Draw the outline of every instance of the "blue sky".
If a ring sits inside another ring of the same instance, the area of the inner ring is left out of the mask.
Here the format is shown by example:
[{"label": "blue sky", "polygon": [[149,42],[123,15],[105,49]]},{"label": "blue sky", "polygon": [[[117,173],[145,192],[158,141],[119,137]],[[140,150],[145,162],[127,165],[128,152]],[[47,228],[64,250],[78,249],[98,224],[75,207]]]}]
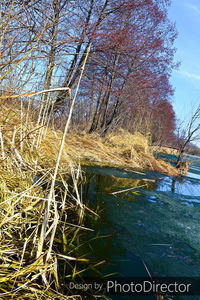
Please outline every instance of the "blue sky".
[{"label": "blue sky", "polygon": [[177,47],[176,60],[181,61],[181,65],[178,70],[174,70],[172,74],[171,81],[172,84],[175,89],[175,94],[172,103],[178,119],[183,120],[187,119],[191,113],[192,107],[197,106],[200,102],[200,0],[172,0],[171,6],[169,10],[169,17],[171,20],[176,22],[176,27],[178,31],[178,37],[175,43],[176,49]]}]

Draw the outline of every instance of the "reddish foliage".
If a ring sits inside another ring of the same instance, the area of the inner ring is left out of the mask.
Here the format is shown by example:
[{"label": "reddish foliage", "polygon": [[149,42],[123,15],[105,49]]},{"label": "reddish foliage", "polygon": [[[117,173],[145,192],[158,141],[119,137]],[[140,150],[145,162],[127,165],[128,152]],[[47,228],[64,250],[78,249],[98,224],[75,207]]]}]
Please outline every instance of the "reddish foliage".
[{"label": "reddish foliage", "polygon": [[[150,129],[154,140],[161,138],[155,135],[158,126],[162,132],[162,139],[169,140],[172,138],[175,127],[175,115],[170,100],[173,94],[173,89],[169,81],[170,76],[172,69],[176,67],[174,60],[175,49],[173,47],[173,43],[176,37],[175,26],[167,19],[167,10],[168,0],[123,0],[117,1],[111,0],[109,8],[112,13],[106,18],[96,33],[92,48],[92,53],[89,59],[87,67],[87,77],[84,82],[83,89],[88,96],[92,88],[94,94],[93,105],[94,116],[88,116],[92,121],[91,131],[98,129],[105,132],[110,128],[119,124],[126,127],[131,130],[136,119],[140,118],[145,122],[149,122],[148,126],[141,125],[140,130],[147,134]],[[95,84],[91,85],[91,78],[95,71]]]}]

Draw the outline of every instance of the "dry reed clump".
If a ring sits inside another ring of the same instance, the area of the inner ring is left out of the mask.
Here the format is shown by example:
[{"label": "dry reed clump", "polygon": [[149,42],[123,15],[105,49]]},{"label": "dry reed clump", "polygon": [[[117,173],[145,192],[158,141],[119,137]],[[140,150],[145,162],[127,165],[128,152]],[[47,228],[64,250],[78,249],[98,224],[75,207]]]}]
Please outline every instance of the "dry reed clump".
[{"label": "dry reed clump", "polygon": [[[129,167],[135,169],[143,169],[155,171],[170,175],[178,176],[178,171],[169,164],[161,160],[156,160],[152,154],[146,138],[141,134],[137,132],[132,134],[121,129],[117,134],[108,135],[106,138],[102,138],[96,134],[90,134],[92,135],[84,134],[80,135],[71,133],[67,135],[66,142],[61,159],[63,168],[65,168],[69,165],[69,161],[74,160],[82,164],[89,165],[96,164],[101,166],[106,165],[120,167]],[[61,138],[61,132],[53,132],[50,128],[47,132],[46,138],[42,142],[39,151],[39,155],[43,166],[50,164],[52,164],[56,157],[56,150],[59,146]]]},{"label": "dry reed clump", "polygon": [[[30,180],[30,174],[22,171],[22,178],[17,177],[11,188],[2,180],[0,182],[1,191],[0,206],[0,271],[1,275],[0,282],[0,299],[68,299],[80,300],[81,296],[68,296],[60,292],[60,284],[58,272],[58,266],[61,262],[68,271],[68,276],[76,275],[75,270],[73,273],[74,263],[76,268],[78,261],[87,262],[87,258],[78,257],[74,256],[76,247],[76,237],[79,231],[84,230],[84,226],[79,228],[78,216],[75,212],[78,208],[76,196],[71,199],[68,193],[67,184],[61,176],[59,180],[63,180],[63,188],[66,187],[62,194],[60,194],[60,186],[56,186],[54,205],[50,208],[47,226],[47,234],[44,239],[44,243],[40,256],[37,255],[40,244],[40,237],[41,227],[44,221],[44,213],[46,210],[46,205],[48,190],[49,172],[44,173],[44,175],[37,178],[34,182]],[[67,216],[71,210],[77,216],[72,219]],[[1,168],[2,179],[4,179],[4,170],[7,176],[8,171],[5,166],[3,171]],[[53,236],[54,227],[62,234]],[[73,176],[74,180],[78,180],[77,175]],[[43,184],[48,185],[44,190]],[[71,245],[71,249],[69,247],[66,241]],[[70,225],[66,225],[66,220]],[[70,256],[68,253],[69,248],[70,250]],[[47,259],[48,253],[50,257]],[[73,184],[77,185],[77,182]]]},{"label": "dry reed clump", "polygon": [[[68,271],[68,277],[77,272],[73,269],[79,261],[87,263],[87,259],[80,256],[76,257],[76,247],[78,232],[85,229],[81,226],[79,213],[80,209],[84,209],[80,202],[78,183],[81,172],[68,163],[68,170],[72,179],[72,185],[74,188],[73,196],[69,190],[68,184],[63,177],[59,169],[57,175],[52,201],[49,206],[48,213],[48,219],[45,219],[47,210],[48,196],[55,166],[56,154],[51,161],[46,161],[45,168],[38,162],[43,160],[38,153],[43,153],[37,150],[35,145],[32,143],[34,134],[39,131],[30,120],[26,122],[27,118],[17,107],[13,108],[3,104],[0,114],[0,219],[0,299],[72,299],[77,300],[82,298],[79,296],[69,296],[62,294],[58,272],[58,266],[61,262]],[[70,242],[71,247],[69,256],[66,240]],[[41,229],[44,225],[47,232],[42,235]],[[66,220],[71,224],[67,225]],[[62,181],[62,190],[60,185]]]},{"label": "dry reed clump", "polygon": [[[73,161],[80,162],[83,164],[112,165],[119,165],[117,166],[123,165],[124,159],[119,155],[113,151],[103,143],[103,140],[99,136],[95,135],[79,135],[69,133],[66,138],[66,142],[64,147],[61,161],[62,161],[61,167],[69,165],[69,161]],[[56,131],[56,135],[50,130],[48,129],[46,137],[41,143],[40,150],[39,148],[39,153],[41,161],[44,165],[50,160],[54,160],[56,151],[60,143],[61,137],[61,133]]]},{"label": "dry reed clump", "polygon": [[[63,193],[61,193],[59,184],[55,186],[55,192],[54,205],[51,206],[49,212],[49,219],[47,225],[47,233],[44,239],[44,243],[40,255],[37,255],[40,244],[41,227],[44,222],[44,214],[46,210],[47,197],[49,190],[49,183],[51,179],[51,171],[44,170],[42,176],[41,172],[38,177],[33,178],[38,171],[33,172],[28,169],[24,170],[20,169],[12,169],[8,162],[8,154],[6,151],[7,157],[6,161],[0,163],[0,271],[1,275],[0,282],[0,299],[72,299],[77,300],[82,298],[79,296],[68,296],[59,292],[60,286],[58,271],[58,266],[61,260],[68,270],[68,275],[73,274],[73,262],[84,261],[88,262],[85,258],[73,256],[75,254],[72,250],[69,256],[67,244],[63,246],[66,240],[70,241],[70,235],[73,240],[70,245],[76,249],[77,226],[79,217],[75,212],[78,207],[76,196],[70,197],[70,192],[68,195],[68,187],[62,176],[58,174],[58,180],[63,182]],[[75,211],[73,220],[68,217],[69,226],[65,223],[69,210]],[[54,228],[61,232],[61,236],[55,235]],[[78,175],[72,175],[77,185]]]},{"label": "dry reed clump", "polygon": [[145,153],[145,154],[149,153],[149,147],[147,139],[140,133],[138,132],[136,132],[133,134],[124,130],[120,129],[118,133],[119,134],[109,135],[108,134],[107,140],[107,144],[111,146],[118,147],[123,149],[123,151],[131,151],[131,150],[138,153],[141,152]]}]

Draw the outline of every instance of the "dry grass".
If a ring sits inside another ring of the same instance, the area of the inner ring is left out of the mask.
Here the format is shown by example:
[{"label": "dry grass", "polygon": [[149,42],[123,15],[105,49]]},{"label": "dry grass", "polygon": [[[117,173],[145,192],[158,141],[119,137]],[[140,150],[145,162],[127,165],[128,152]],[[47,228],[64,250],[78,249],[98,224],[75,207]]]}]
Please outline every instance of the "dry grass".
[{"label": "dry grass", "polygon": [[[76,244],[79,231],[89,230],[82,225],[82,217],[85,210],[94,215],[96,214],[87,208],[81,201],[78,184],[81,178],[81,172],[78,167],[79,163],[91,165],[105,165],[136,169],[147,169],[177,176],[179,172],[168,164],[153,157],[146,138],[139,133],[131,134],[122,130],[103,139],[97,135],[77,134],[67,134],[53,190],[52,189],[52,180],[62,139],[62,132],[47,129],[46,136],[42,138],[37,148],[33,140],[39,130],[26,114],[23,115],[16,105],[1,105],[0,122],[1,126],[0,135],[0,247],[0,299],[81,299],[81,296],[68,296],[61,293],[58,266],[61,259],[67,268],[69,278],[76,275],[76,263],[83,262],[87,263],[87,259],[71,250],[69,255],[66,241],[70,241],[70,245],[75,249],[80,247]],[[72,177],[73,196],[67,182],[63,175]],[[62,194],[60,186],[57,182],[62,182]],[[51,201],[48,200],[51,191]],[[58,238],[57,232],[61,233]]]},{"label": "dry grass", "polygon": [[[148,141],[143,135],[138,132],[132,134],[121,129],[117,133],[113,133],[103,138],[96,134],[86,135],[88,134],[74,134],[71,132],[67,134],[62,155],[62,166],[65,171],[69,166],[69,162],[73,161],[88,165],[92,164],[122,167],[128,167],[136,169],[150,170],[174,176],[178,176],[179,172],[169,164],[161,160],[156,160],[152,154],[152,148],[148,145]],[[35,133],[37,133],[34,122],[25,122],[26,116],[23,117],[23,131],[22,135],[23,143],[23,157],[24,163],[33,167],[36,159],[39,161],[38,167],[49,168],[54,168],[63,133],[59,131],[54,131],[51,129],[47,129],[45,138],[41,142],[40,147],[35,151],[30,146],[31,142],[34,138]],[[21,136],[20,137],[21,126],[19,121],[20,117],[20,111],[14,105],[13,109],[4,106],[4,111],[0,116],[0,124],[4,124],[1,130],[4,135],[4,142],[6,151],[13,149],[11,141],[13,140],[14,128],[16,131],[15,138],[16,152],[19,148]],[[19,160],[20,156],[19,154],[17,160]]]},{"label": "dry grass", "polygon": [[159,153],[169,154],[176,155],[178,156],[180,152],[179,151],[178,149],[171,148],[160,146],[153,146],[151,147],[152,151]]},{"label": "dry grass", "polygon": [[[150,170],[174,176],[178,176],[179,172],[169,164],[161,160],[156,160],[151,152],[147,139],[139,133],[131,134],[121,129],[118,134],[113,134],[105,138],[101,138],[95,134],[89,135],[85,134],[79,135],[71,133],[67,135],[66,142],[62,157],[62,164],[65,169],[71,160],[87,165],[95,165],[93,164],[104,166],[104,165],[125,168],[129,167],[129,168],[141,170]],[[56,158],[57,149],[60,143],[62,132],[54,132],[48,129],[46,138],[42,141],[39,153],[41,159],[41,163],[45,166],[49,164],[49,162],[53,163]]]},{"label": "dry grass", "polygon": [[[71,240],[71,247],[76,250],[77,236],[78,236],[77,227],[81,232],[86,230],[80,222],[80,210],[83,209],[79,195],[79,191],[78,184],[81,172],[77,165],[75,167],[68,161],[67,171],[68,171],[67,177],[72,177],[72,187],[74,191],[72,196],[69,186],[60,169],[58,170],[50,207],[48,213],[48,219],[45,219],[48,201],[48,197],[54,172],[56,159],[56,153],[52,160],[46,161],[46,164],[42,164],[42,150],[36,151],[35,147],[32,142],[35,134],[37,131],[33,122],[26,122],[26,115],[22,116],[21,111],[15,106],[1,105],[0,116],[1,131],[0,140],[0,261],[0,299],[81,299],[81,296],[69,296],[61,293],[58,267],[60,261],[67,266],[69,273],[72,277],[74,265],[80,261],[87,263],[87,259],[77,254],[75,250],[68,254],[67,244],[65,246],[65,240]],[[45,226],[46,231],[41,241],[41,226]],[[61,191],[60,182],[62,182],[62,193]],[[54,150],[58,152],[58,147]]]}]

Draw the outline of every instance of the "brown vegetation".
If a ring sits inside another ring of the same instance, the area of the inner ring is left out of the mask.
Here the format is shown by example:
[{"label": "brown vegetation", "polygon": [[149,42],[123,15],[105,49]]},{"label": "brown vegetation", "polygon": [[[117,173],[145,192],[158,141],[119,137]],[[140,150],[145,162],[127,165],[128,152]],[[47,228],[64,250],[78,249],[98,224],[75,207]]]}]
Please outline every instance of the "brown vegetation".
[{"label": "brown vegetation", "polygon": [[179,150],[174,148],[167,147],[161,146],[153,146],[151,147],[152,151],[159,153],[169,154],[174,155],[179,155]]},{"label": "brown vegetation", "polygon": [[[67,135],[66,142],[61,161],[63,166],[69,164],[69,161],[74,161],[79,162],[84,165],[105,165],[142,170],[150,170],[174,176],[178,176],[179,172],[169,164],[161,160],[156,160],[154,157],[148,144],[148,140],[141,134],[136,131],[135,135],[121,129],[118,133],[113,133],[103,138],[96,134],[89,135],[84,133],[80,135],[71,133]],[[46,138],[42,141],[39,153],[42,164],[49,164],[50,161],[55,159],[59,142],[61,138],[61,132],[53,132],[52,130],[48,130]]]},{"label": "brown vegetation", "polygon": [[[0,299],[81,299],[80,295],[67,297],[61,288],[59,269],[59,263],[67,270],[67,277],[73,279],[85,270],[77,267],[78,261],[87,262],[84,253],[79,253],[80,246],[78,236],[80,231],[91,230],[84,227],[83,218],[85,210],[96,217],[96,213],[88,209],[82,201],[78,185],[81,172],[75,163],[107,165],[141,170],[145,169],[178,176],[179,172],[169,164],[154,158],[145,136],[152,135],[152,141],[172,140],[175,127],[175,117],[170,101],[173,91],[169,78],[171,71],[176,65],[173,60],[174,50],[172,45],[176,35],[174,27],[167,17],[168,0],[150,1],[118,1],[114,0],[66,1],[15,1],[10,0],[1,2],[1,39],[0,44],[1,72],[0,111],[0,290]],[[72,119],[71,128],[83,128],[92,135],[67,133]],[[71,176],[73,194],[64,176]],[[96,133],[111,133],[102,139]],[[53,129],[56,122],[60,124],[61,131]],[[119,130],[120,126],[134,133]],[[118,131],[111,135],[113,128]],[[63,190],[59,187],[62,182]],[[74,109],[75,99],[77,103]],[[136,131],[142,132],[144,136]]]},{"label": "brown vegetation", "polygon": [[[77,163],[86,164],[108,165],[132,169],[147,169],[178,176],[178,171],[170,165],[153,157],[147,139],[138,132],[133,135],[128,132],[121,130],[104,138],[94,134],[67,134],[65,140],[59,166],[57,170],[52,192],[52,179],[54,175],[63,136],[63,132],[44,127],[42,138],[40,140],[40,131],[42,127],[38,127],[26,109],[21,108],[13,102],[13,104],[1,104],[0,121],[2,125],[0,132],[1,153],[0,176],[0,186],[1,190],[0,197],[0,234],[1,238],[0,247],[0,269],[1,273],[0,290],[1,299],[9,299],[13,296],[17,299],[33,299],[43,297],[40,290],[45,290],[45,299],[79,299],[79,297],[68,297],[60,292],[60,283],[58,277],[58,266],[60,261],[67,266],[69,278],[76,276],[76,266],[79,261],[87,263],[86,258],[70,248],[66,241],[70,241],[74,249],[78,248],[78,232],[87,230],[82,223],[84,210],[86,210],[91,214],[96,215],[83,204],[79,196],[78,183],[80,172],[77,168]],[[71,175],[74,192],[76,196],[71,196],[66,178]],[[63,182],[64,192],[60,196],[60,188],[57,182]],[[55,231],[63,233],[61,237]],[[66,214],[68,216],[67,224],[65,218]],[[46,185],[45,190],[42,185]]]}]

